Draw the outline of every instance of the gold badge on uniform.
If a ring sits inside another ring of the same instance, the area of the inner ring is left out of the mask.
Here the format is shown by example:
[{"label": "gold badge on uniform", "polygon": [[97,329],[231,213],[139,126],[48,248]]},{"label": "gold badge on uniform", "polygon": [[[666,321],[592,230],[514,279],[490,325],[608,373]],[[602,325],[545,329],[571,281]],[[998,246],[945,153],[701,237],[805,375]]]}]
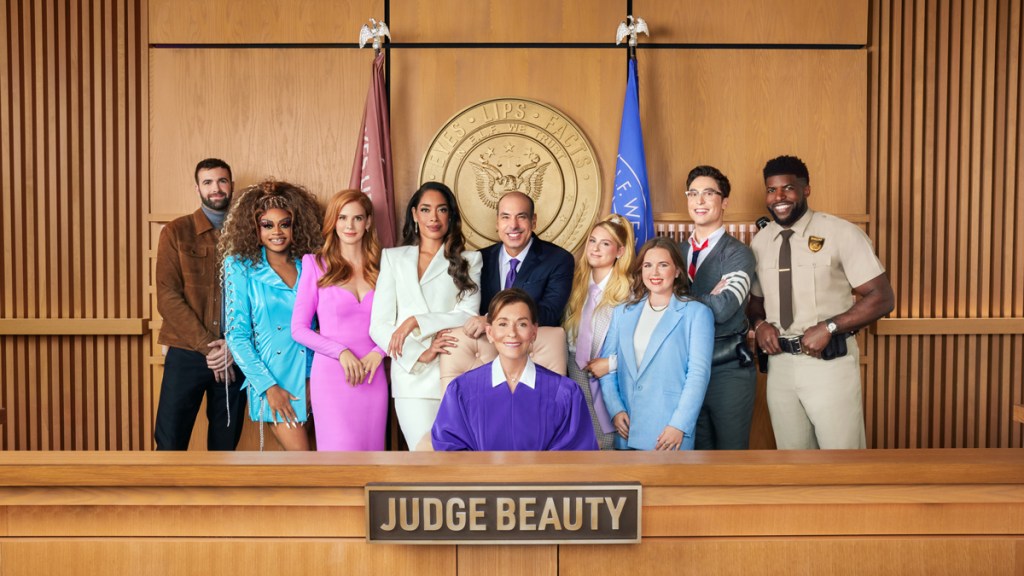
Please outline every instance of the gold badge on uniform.
[{"label": "gold badge on uniform", "polygon": [[825,240],[824,238],[814,236],[810,236],[808,242],[808,246],[811,252],[819,252],[823,247]]}]

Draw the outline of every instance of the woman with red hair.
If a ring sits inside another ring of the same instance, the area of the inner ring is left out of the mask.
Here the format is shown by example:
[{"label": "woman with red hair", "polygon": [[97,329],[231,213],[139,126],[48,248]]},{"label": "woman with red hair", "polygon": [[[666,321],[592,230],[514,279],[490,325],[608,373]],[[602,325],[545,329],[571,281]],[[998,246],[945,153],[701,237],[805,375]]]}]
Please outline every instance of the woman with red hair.
[{"label": "woman with red hair", "polygon": [[[322,229],[324,244],[318,254],[305,256],[291,326],[293,339],[315,351],[310,380],[310,391],[318,451],[384,450],[388,394],[386,376],[379,366],[386,353],[374,344],[369,335],[370,316],[380,264],[381,249],[374,224],[372,203],[367,195],[358,190],[345,190],[335,194],[328,205]],[[319,333],[310,328],[314,315],[318,318]]]}]

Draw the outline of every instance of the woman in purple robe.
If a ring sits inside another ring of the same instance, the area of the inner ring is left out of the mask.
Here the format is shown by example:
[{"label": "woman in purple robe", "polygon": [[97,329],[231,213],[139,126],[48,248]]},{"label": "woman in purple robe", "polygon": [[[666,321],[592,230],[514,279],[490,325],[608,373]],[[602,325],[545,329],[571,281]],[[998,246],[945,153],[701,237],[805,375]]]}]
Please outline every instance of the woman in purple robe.
[{"label": "woman in purple robe", "polygon": [[488,308],[486,335],[499,354],[495,360],[457,377],[447,388],[432,428],[432,445],[438,451],[598,450],[597,444],[587,404],[579,387],[574,381],[535,364],[528,356],[537,333],[537,306],[528,294],[519,288],[500,291],[492,300]]}]

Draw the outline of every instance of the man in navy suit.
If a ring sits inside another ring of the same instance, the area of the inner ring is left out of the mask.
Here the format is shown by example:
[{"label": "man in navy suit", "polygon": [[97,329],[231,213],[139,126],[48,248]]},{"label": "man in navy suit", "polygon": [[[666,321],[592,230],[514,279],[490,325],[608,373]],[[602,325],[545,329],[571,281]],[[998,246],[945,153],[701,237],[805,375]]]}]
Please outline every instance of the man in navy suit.
[{"label": "man in navy suit", "polygon": [[483,267],[481,278],[481,315],[468,320],[464,327],[467,335],[475,338],[483,334],[486,321],[484,316],[493,297],[502,289],[514,287],[524,289],[539,306],[539,326],[560,326],[571,290],[575,263],[571,254],[563,248],[542,240],[533,233],[537,221],[533,200],[523,192],[514,191],[502,195],[497,207],[497,230],[501,242],[482,249]]}]

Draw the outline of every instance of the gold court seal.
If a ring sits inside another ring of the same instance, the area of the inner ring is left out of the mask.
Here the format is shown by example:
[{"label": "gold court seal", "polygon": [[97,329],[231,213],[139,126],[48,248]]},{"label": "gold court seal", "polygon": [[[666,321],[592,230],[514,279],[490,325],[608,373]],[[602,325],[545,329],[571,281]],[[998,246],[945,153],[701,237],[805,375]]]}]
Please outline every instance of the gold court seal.
[{"label": "gold court seal", "polygon": [[453,189],[462,213],[464,233],[468,247],[481,248],[497,242],[496,211],[498,199],[506,192],[521,191],[534,199],[537,215],[537,235],[572,252],[583,242],[598,214],[601,198],[601,181],[593,147],[577,125],[562,112],[539,102],[515,98],[503,98],[480,102],[462,110],[439,130],[427,150],[420,170],[420,182],[441,181]]}]

